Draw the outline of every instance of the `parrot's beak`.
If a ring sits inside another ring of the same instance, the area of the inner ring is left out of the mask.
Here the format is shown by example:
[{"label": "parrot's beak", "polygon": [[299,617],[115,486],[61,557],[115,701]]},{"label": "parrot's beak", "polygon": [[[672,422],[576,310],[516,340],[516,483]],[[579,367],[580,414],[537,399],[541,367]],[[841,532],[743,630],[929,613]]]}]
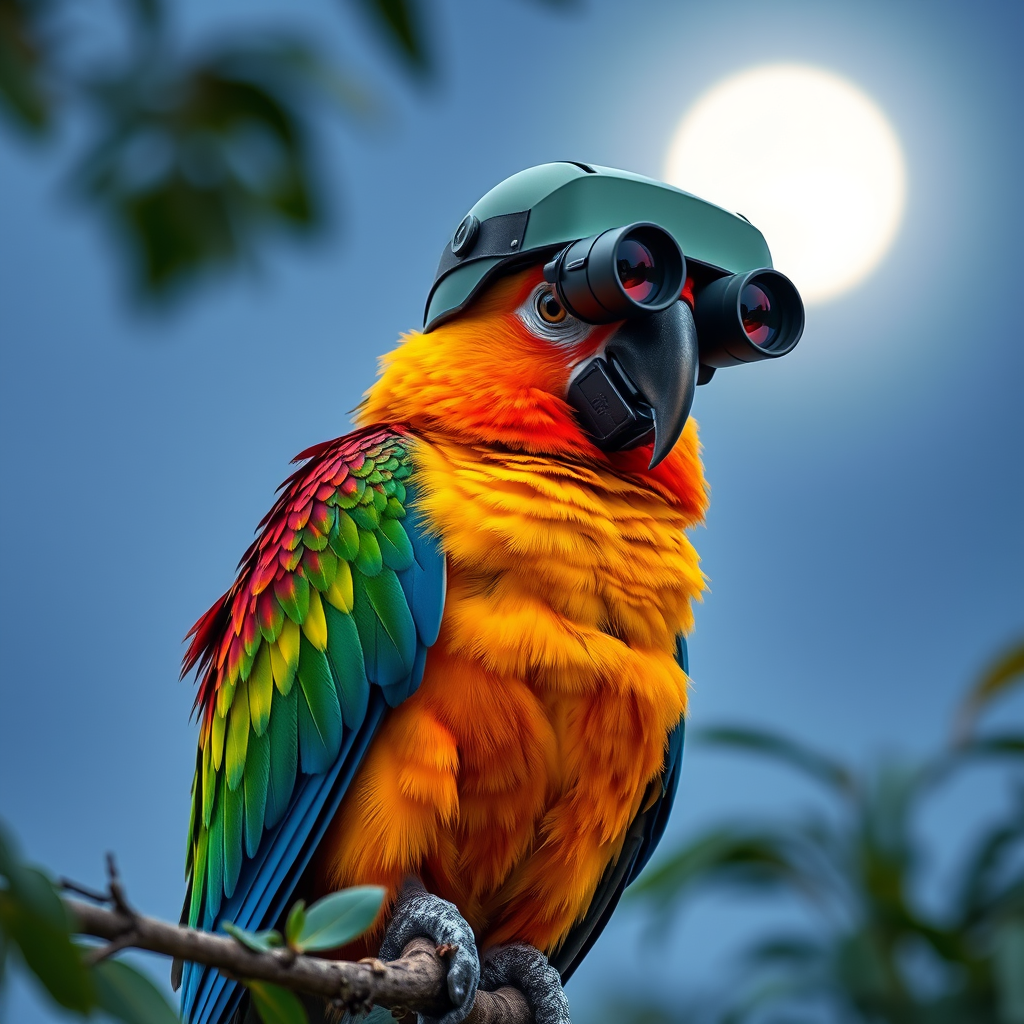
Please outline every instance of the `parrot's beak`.
[{"label": "parrot's beak", "polygon": [[665,310],[625,321],[606,344],[605,355],[628,379],[638,392],[638,396],[652,411],[654,423],[654,444],[650,468],[654,468],[669,454],[683,430],[693,402],[699,365],[697,334],[690,307],[680,299]]}]

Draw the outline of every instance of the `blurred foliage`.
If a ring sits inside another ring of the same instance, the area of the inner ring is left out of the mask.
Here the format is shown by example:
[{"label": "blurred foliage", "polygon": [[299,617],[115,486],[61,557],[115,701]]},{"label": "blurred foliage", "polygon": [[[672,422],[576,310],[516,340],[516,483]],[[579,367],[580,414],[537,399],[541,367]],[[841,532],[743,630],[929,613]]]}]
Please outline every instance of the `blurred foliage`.
[{"label": "blurred foliage", "polygon": [[[111,225],[127,256],[127,267],[138,295],[149,300],[175,294],[210,269],[250,265],[275,231],[307,236],[325,225],[327,204],[317,178],[319,133],[312,113],[323,103],[348,115],[366,113],[370,95],[348,79],[318,40],[282,32],[233,31],[228,38],[186,49],[176,44],[168,23],[169,0],[122,0],[107,7],[107,25],[92,11],[91,34],[111,45],[102,58],[83,63],[68,37],[82,50],[81,7],[72,0],[0,0],[0,117],[23,136],[43,138],[70,120],[87,125],[82,150],[70,174],[75,194]],[[420,0],[342,0],[360,13],[401,65],[423,82],[437,69],[429,32],[437,11]],[[549,6],[566,6],[565,0],[545,0]]]},{"label": "blurred foliage", "polygon": [[45,9],[43,0],[0,0],[0,102],[11,119],[18,127],[28,132],[37,133],[48,127],[50,119],[50,99],[43,79],[45,66],[44,52],[39,39],[39,30]]},{"label": "blurred foliage", "polygon": [[91,965],[86,958],[86,950],[73,942],[68,915],[50,877],[42,870],[23,861],[14,839],[0,822],[0,986],[6,976],[9,959],[17,959],[55,1003],[80,1018],[90,1017],[97,1008],[109,1017],[124,1024],[176,1024],[178,1018],[156,986],[143,974],[123,962],[106,960]]},{"label": "blurred foliage", "polygon": [[118,228],[134,251],[132,262],[146,291],[160,293],[191,270],[210,264],[236,262],[254,253],[259,234],[272,224],[305,232],[323,221],[323,205],[314,183],[307,126],[303,112],[304,97],[323,68],[316,55],[296,41],[232,46],[213,51],[184,68],[158,54],[116,75],[93,82],[90,97],[105,124],[74,172],[79,186]]},{"label": "blurred foliage", "polygon": [[356,0],[357,5],[361,7],[388,44],[395,49],[411,70],[421,74],[429,73],[432,61],[424,29],[423,12],[417,0]]},{"label": "blurred foliage", "polygon": [[235,33],[228,39],[184,51],[173,41],[163,0],[128,0],[110,9],[114,23],[95,32],[107,36],[111,54],[87,62],[70,51],[68,25],[75,17],[68,0],[0,0],[0,108],[23,134],[50,134],[73,117],[86,129],[70,174],[73,192],[111,225],[127,256],[127,265],[137,292],[147,298],[163,297],[213,267],[252,263],[265,236],[276,229],[305,234],[325,223],[325,204],[317,184],[311,111],[323,101],[352,114],[366,109],[365,99],[314,43],[296,36]]},{"label": "blurred foliage", "polygon": [[957,723],[957,737],[962,738],[969,735],[979,714],[985,706],[1024,681],[1024,638],[1020,638],[1005,648],[997,655],[976,680],[962,706]]},{"label": "blurred foliage", "polygon": [[[0,821],[0,1020],[8,959],[15,957],[53,1001],[79,1018],[91,1017],[96,1008],[122,1024],[179,1024],[179,1017],[153,983],[143,974],[120,960],[89,958],[98,948],[77,945],[72,936],[73,924],[52,880],[43,870],[24,863],[13,837]],[[308,908],[299,900],[288,914],[285,938],[275,931],[251,933],[227,924],[223,929],[247,947],[262,953],[286,944],[296,953],[332,950],[351,941],[369,928],[380,910],[386,891],[373,885],[342,890],[324,897]],[[307,1024],[308,1017],[301,1002],[292,992],[267,982],[245,981],[264,1024]]]},{"label": "blurred foliage", "polygon": [[[666,929],[691,897],[719,888],[738,889],[750,896],[789,895],[806,907],[808,924],[761,934],[741,952],[735,976],[722,977],[714,990],[676,1003],[618,1007],[608,1017],[620,1024],[755,1024],[832,1021],[859,1024],[1024,1024],[1024,731],[981,735],[961,729],[954,743],[922,761],[883,760],[858,773],[826,753],[791,739],[754,729],[722,728],[704,732],[704,744],[763,757],[792,768],[819,787],[827,798],[821,810],[795,820],[731,822],[709,830],[658,861],[631,889],[632,901],[645,907],[656,930]],[[954,782],[965,768],[986,761],[1008,774],[1013,798],[1004,814],[972,835],[951,835],[953,849],[966,848],[953,878],[944,881],[937,899],[923,899],[928,851],[918,826],[925,803]],[[1018,643],[997,659],[969,693],[960,721],[973,723],[986,702],[1024,681],[1024,646]]]},{"label": "blurred foliage", "polygon": [[250,981],[248,985],[252,1002],[264,1024],[308,1024],[308,1016],[301,1002],[293,992],[279,986],[264,982]]}]

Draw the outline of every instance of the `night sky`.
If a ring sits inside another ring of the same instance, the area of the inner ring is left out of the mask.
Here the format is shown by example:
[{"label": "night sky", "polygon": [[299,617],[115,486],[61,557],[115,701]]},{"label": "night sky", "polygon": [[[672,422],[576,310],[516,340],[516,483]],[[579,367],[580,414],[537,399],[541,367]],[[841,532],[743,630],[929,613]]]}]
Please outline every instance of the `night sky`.
[{"label": "night sky", "polygon": [[[182,38],[253,24],[304,26],[339,53],[380,100],[380,116],[361,126],[320,114],[328,146],[320,171],[333,211],[333,227],[311,245],[282,242],[251,272],[207,283],[187,302],[156,316],[130,300],[113,240],[69,195],[64,174],[80,125],[39,146],[0,134],[0,418],[2,422],[2,675],[0,679],[0,810],[32,856],[57,873],[100,884],[104,851],[116,850],[132,899],[149,913],[178,918],[195,741],[191,683],[177,681],[183,634],[232,580],[234,567],[296,451],[348,430],[349,413],[401,332],[418,326],[440,249],[469,206],[492,185],[520,168],[555,158],[591,161],[659,177],[670,134],[695,96],[731,72],[780,59],[812,64],[848,77],[878,103],[897,131],[907,160],[908,204],[896,242],[878,269],[853,292],[810,310],[800,347],[786,359],[722,372],[695,399],[713,498],[706,526],[693,536],[711,584],[690,642],[693,724],[734,721],[783,729],[862,765],[890,750],[914,757],[941,742],[966,683],[1024,624],[1024,219],[1021,201],[1024,4],[936,2],[619,3],[589,0],[562,14],[533,2],[447,0],[436,23],[440,78],[428,89],[401,74],[339,3],[178,3]],[[623,909],[568,988],[576,1020],[592,1019],[605,996],[625,989],[644,958],[664,964],[676,992],[701,985],[765,913],[733,899],[704,901],[659,945],[639,945],[637,915]],[[691,747],[667,845],[721,816],[795,807],[814,797],[782,771]],[[992,815],[1005,795],[979,771],[932,808],[924,827],[939,852],[929,884],[938,887],[972,821]],[[62,1019],[16,985],[8,1019],[23,1024]],[[751,122],[770,132],[771,110],[752,110]],[[1020,722],[1019,699],[992,716]]]}]

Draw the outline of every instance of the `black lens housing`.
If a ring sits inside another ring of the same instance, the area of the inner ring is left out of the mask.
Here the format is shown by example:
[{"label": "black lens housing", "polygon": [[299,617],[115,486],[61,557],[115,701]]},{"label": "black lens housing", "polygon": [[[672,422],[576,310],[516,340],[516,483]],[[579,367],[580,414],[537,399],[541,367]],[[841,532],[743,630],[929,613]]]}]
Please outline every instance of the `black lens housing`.
[{"label": "black lens housing", "polygon": [[[653,223],[639,222],[610,230],[572,243],[545,267],[545,279],[554,285],[560,300],[575,317],[587,323],[603,324],[664,310],[679,298],[686,275],[686,262],[680,247],[671,234]],[[648,300],[640,301],[628,294],[620,275],[617,261],[621,243],[630,241],[637,242],[648,250],[658,271],[655,290]]]},{"label": "black lens housing", "polygon": [[[694,315],[699,343],[699,359],[703,367],[719,368],[779,357],[791,351],[799,341],[804,327],[804,307],[796,288],[788,278],[773,269],[758,269],[749,272],[719,278],[701,289],[695,296]],[[758,345],[751,338],[744,327],[741,310],[741,297],[747,285],[754,285],[766,292],[773,302],[777,318],[774,337],[765,345]]]}]

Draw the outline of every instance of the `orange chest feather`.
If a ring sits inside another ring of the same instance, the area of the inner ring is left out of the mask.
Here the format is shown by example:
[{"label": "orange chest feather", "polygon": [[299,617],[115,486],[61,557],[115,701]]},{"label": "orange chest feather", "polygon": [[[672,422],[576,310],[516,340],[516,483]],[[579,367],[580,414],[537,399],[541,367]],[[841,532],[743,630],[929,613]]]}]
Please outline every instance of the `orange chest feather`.
[{"label": "orange chest feather", "polygon": [[449,582],[441,635],[429,655],[420,691],[389,715],[329,837],[330,879],[335,884],[375,881],[394,886],[409,872],[419,872],[436,892],[453,900],[486,941],[520,940],[553,950],[584,911],[663,761],[667,736],[686,708],[686,681],[673,656],[676,635],[692,627],[691,604],[704,586],[696,554],[684,533],[694,514],[632,480],[596,468],[455,445],[422,445],[416,456],[420,509],[441,540],[448,560]]}]

